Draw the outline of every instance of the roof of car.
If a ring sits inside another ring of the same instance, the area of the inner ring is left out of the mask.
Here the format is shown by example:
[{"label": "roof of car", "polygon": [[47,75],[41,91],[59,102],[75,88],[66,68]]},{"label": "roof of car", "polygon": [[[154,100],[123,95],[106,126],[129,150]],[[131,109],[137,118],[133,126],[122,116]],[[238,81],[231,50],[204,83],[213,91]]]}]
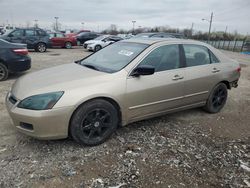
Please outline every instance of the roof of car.
[{"label": "roof of car", "polygon": [[186,39],[172,38],[131,38],[129,39],[121,41],[124,42],[130,42],[146,44],[152,45],[152,44],[161,42],[165,42],[169,41],[171,43],[177,42],[177,43],[181,42],[179,43],[186,43],[201,44],[205,44],[203,43],[198,41]]}]

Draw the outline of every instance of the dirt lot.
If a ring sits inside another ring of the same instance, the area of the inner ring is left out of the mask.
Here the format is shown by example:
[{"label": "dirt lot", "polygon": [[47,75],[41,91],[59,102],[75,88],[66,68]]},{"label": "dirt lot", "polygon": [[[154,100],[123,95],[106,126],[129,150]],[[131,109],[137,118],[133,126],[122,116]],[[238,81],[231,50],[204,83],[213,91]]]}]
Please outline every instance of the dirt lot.
[{"label": "dirt lot", "polygon": [[[12,75],[10,79],[0,83],[0,188],[5,187],[107,187],[167,187],[171,188],[180,187],[250,187],[250,60],[250,56],[225,51],[224,53],[237,60],[242,64],[242,75],[238,88],[229,91],[229,99],[223,111],[215,115],[208,114],[200,109],[194,109],[135,123],[119,129],[111,139],[102,145],[94,147],[82,147],[70,139],[54,141],[39,141],[16,132],[11,125],[9,117],[5,108],[4,99],[11,85],[21,74]],[[52,49],[43,54],[31,52],[33,66],[30,72],[65,63],[70,63],[88,54],[81,49]]]}]

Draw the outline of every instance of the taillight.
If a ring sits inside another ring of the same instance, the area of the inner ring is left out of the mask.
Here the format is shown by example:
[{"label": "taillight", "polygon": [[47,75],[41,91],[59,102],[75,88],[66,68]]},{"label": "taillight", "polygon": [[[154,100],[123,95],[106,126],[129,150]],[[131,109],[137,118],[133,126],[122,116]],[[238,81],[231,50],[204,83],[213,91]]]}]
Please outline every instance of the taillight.
[{"label": "taillight", "polygon": [[241,71],[241,67],[238,67],[236,71],[240,73]]},{"label": "taillight", "polygon": [[22,49],[13,49],[13,52],[19,55],[27,55],[28,54],[28,50],[24,48]]}]

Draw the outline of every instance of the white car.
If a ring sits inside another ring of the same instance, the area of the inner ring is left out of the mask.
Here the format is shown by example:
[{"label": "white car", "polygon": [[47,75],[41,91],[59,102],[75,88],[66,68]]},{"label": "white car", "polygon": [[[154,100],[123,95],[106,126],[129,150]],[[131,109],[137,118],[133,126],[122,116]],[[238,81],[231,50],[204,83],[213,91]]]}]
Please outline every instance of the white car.
[{"label": "white car", "polygon": [[96,52],[97,51],[98,51],[103,48],[115,42],[122,40],[122,38],[120,37],[115,36],[111,35],[105,35],[101,36],[96,38],[97,39],[86,41],[83,46],[85,47],[83,48],[87,48],[87,50]]}]

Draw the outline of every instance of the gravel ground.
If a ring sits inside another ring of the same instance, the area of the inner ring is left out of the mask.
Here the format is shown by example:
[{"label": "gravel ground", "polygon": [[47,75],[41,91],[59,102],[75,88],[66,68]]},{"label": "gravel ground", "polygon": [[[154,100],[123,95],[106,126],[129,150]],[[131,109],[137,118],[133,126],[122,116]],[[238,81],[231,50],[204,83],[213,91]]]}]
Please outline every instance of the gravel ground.
[{"label": "gravel ground", "polygon": [[[39,141],[16,132],[12,126],[4,104],[4,98],[11,85],[21,74],[11,75],[10,79],[0,83],[0,188],[11,187],[92,187],[96,188],[109,187],[117,188],[136,187],[165,187],[169,188],[182,187],[250,187],[250,65],[250,56],[232,52],[222,51],[229,56],[239,61],[242,65],[242,74],[238,89],[229,90],[229,98],[225,107],[220,113],[211,115],[204,112],[200,109],[189,110],[131,124],[118,130],[113,137],[104,144],[94,147],[84,147],[69,139],[54,141]],[[29,53],[33,62],[30,72],[77,60],[89,54],[82,49],[76,48],[71,50],[61,49],[52,49],[43,54],[33,52]]]}]

